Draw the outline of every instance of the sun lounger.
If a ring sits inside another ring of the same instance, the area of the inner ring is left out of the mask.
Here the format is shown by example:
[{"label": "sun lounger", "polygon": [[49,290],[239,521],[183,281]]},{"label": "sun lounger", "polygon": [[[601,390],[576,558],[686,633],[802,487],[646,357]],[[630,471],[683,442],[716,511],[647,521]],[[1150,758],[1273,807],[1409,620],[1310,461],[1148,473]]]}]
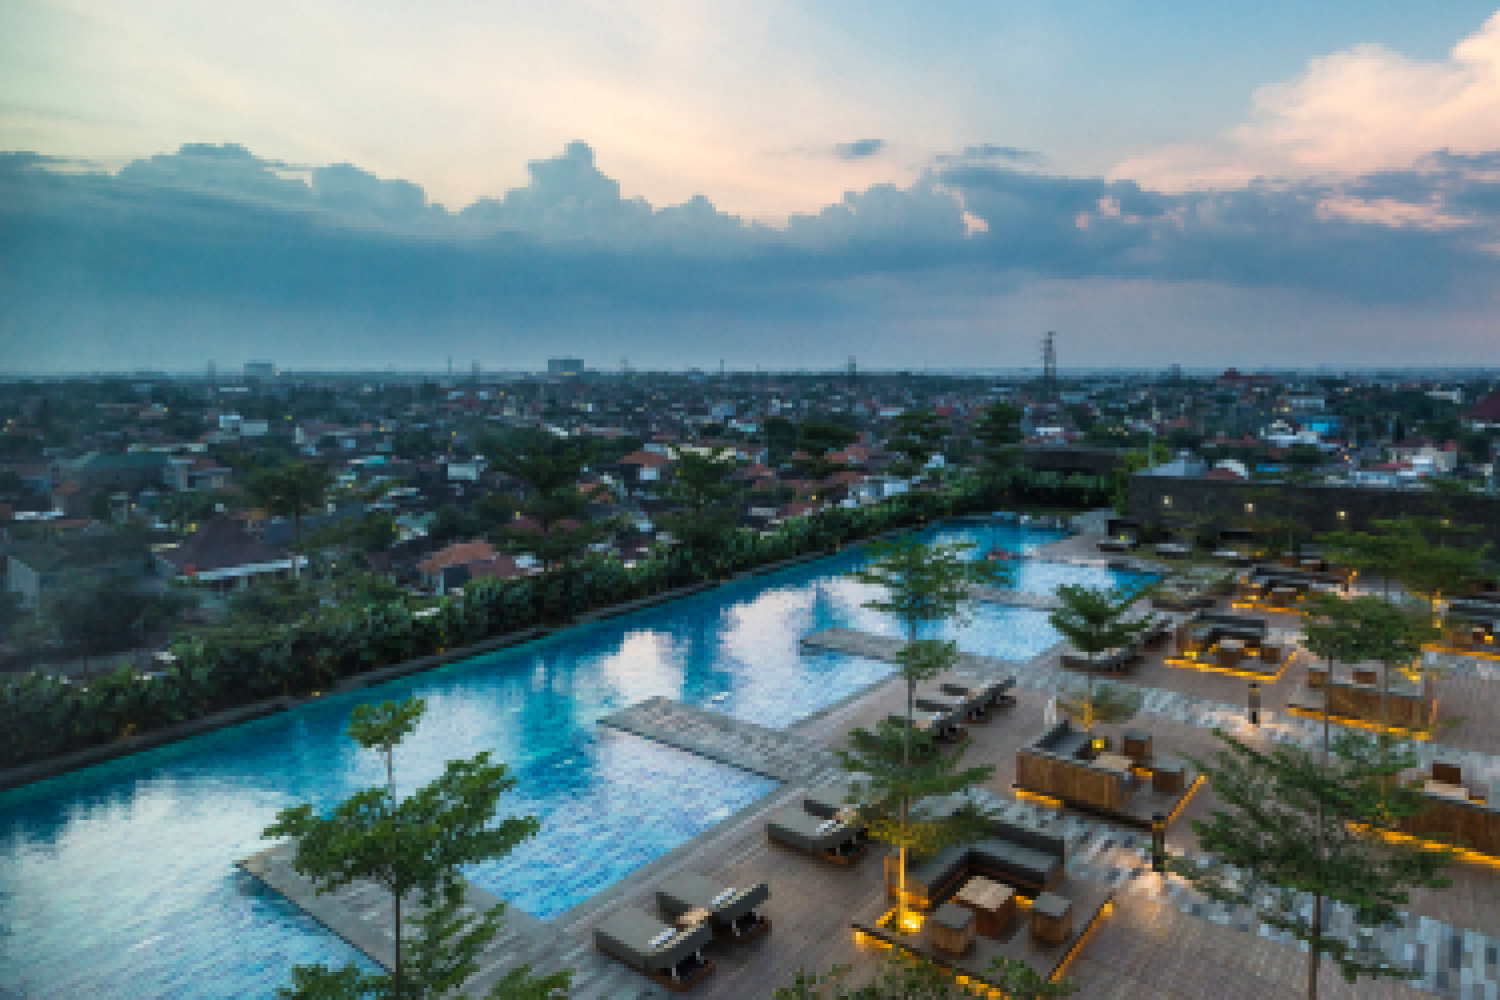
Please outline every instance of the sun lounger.
[{"label": "sun lounger", "polygon": [[844,824],[835,819],[817,817],[797,805],[779,811],[768,818],[766,827],[768,839],[775,843],[818,856],[837,864],[852,865],[867,849],[856,828]]},{"label": "sun lounger", "polygon": [[[913,722],[916,729],[940,740],[955,738],[962,734],[961,715],[953,711],[936,712],[928,710],[918,709],[913,713]],[[907,718],[902,715],[890,714],[887,719],[891,724],[899,728],[904,728],[907,724]]]},{"label": "sun lounger", "polygon": [[983,681],[969,677],[957,676],[938,686],[939,690],[946,694],[972,699],[979,699],[985,711],[998,706],[1015,704],[1015,699],[1009,693],[1015,684],[1015,677]]},{"label": "sun lounger", "polygon": [[913,703],[915,707],[924,711],[947,715],[956,719],[981,720],[984,714],[984,708],[981,701],[968,697],[950,695],[938,689],[928,689],[917,692]]},{"label": "sun lounger", "polygon": [[713,938],[713,931],[707,922],[681,931],[640,909],[626,908],[609,915],[594,931],[595,944],[598,949],[673,991],[682,991],[690,988],[713,971],[713,963],[704,959],[700,950]]},{"label": "sun lounger", "polygon": [[710,925],[717,936],[736,941],[746,941],[768,931],[771,925],[769,920],[755,911],[769,899],[769,886],[764,882],[741,888],[724,885],[722,881],[693,873],[681,873],[662,882],[655,892],[657,905],[663,914],[675,919],[695,909],[708,912]]}]

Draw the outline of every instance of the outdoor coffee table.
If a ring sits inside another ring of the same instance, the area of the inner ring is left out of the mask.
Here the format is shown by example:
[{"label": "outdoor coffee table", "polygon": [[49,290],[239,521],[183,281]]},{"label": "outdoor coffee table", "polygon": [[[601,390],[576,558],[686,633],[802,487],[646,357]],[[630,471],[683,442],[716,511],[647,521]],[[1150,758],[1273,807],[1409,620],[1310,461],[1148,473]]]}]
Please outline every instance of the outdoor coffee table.
[{"label": "outdoor coffee table", "polygon": [[1016,899],[1014,891],[1010,887],[980,876],[969,879],[952,901],[975,912],[976,929],[979,934],[991,938],[1000,938],[1014,919],[1016,911]]},{"label": "outdoor coffee table", "polygon": [[1111,753],[1101,753],[1092,760],[1092,765],[1127,775],[1131,774],[1132,762],[1127,756]]}]

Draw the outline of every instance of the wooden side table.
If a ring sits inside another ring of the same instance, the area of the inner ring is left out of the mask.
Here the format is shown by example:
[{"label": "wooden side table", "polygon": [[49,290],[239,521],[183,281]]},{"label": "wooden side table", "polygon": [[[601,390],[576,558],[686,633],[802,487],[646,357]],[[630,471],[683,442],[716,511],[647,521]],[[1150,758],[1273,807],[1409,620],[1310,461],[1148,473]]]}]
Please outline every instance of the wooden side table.
[{"label": "wooden side table", "polygon": [[1122,753],[1138,765],[1144,764],[1152,758],[1152,738],[1149,732],[1137,730],[1127,730],[1123,735]]},{"label": "wooden side table", "polygon": [[949,901],[928,916],[927,922],[933,946],[938,949],[955,955],[962,954],[973,944],[976,928],[975,912]]},{"label": "wooden side table", "polygon": [[1061,896],[1045,891],[1035,899],[1031,909],[1031,931],[1033,938],[1042,943],[1050,945],[1059,945],[1071,934],[1073,913],[1071,901]]},{"label": "wooden side table", "polygon": [[958,894],[954,897],[953,902],[971,910],[975,914],[977,934],[991,938],[998,938],[1004,935],[1014,919],[1016,910],[1016,899],[1014,891],[1010,887],[980,876],[969,878]]},{"label": "wooden side table", "polygon": [[1163,794],[1170,795],[1180,794],[1183,790],[1185,778],[1185,766],[1179,761],[1169,761],[1165,760],[1153,767],[1152,780],[1153,791]]}]

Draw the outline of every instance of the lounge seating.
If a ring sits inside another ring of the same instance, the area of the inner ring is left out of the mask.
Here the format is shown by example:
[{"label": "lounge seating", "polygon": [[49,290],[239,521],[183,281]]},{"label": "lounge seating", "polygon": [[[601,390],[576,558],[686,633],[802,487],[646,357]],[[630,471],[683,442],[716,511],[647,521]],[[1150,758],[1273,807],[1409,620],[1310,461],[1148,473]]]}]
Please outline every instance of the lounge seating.
[{"label": "lounge seating", "polygon": [[1123,536],[1116,538],[1108,538],[1097,543],[1098,551],[1120,553],[1132,551],[1139,546],[1139,542],[1132,536]]},{"label": "lounge seating", "polygon": [[939,685],[939,690],[945,694],[977,700],[986,712],[996,707],[1015,705],[1015,698],[1009,693],[1015,684],[1015,677],[1010,677],[1003,680],[991,680],[983,681],[961,677],[954,677]]},{"label": "lounge seating", "polygon": [[853,865],[868,849],[861,836],[861,830],[831,818],[820,818],[797,805],[779,811],[768,818],[766,828],[768,839],[776,843],[814,855],[839,865]]},{"label": "lounge seating", "polygon": [[[804,796],[802,806],[807,813],[823,820],[841,818],[840,814],[858,807],[850,801],[850,783],[843,781],[834,781],[810,788]],[[852,825],[857,837],[861,841],[868,839],[868,829],[860,825]]]},{"label": "lounge seating", "polygon": [[921,710],[947,716],[951,718],[978,721],[984,717],[985,711],[981,702],[972,698],[951,695],[939,690],[919,690],[914,699],[914,707]]},{"label": "lounge seating", "polygon": [[673,991],[683,991],[690,988],[713,971],[713,963],[704,959],[700,951],[712,938],[713,932],[708,923],[680,930],[639,909],[625,908],[610,915],[594,931],[595,944],[598,949]]},{"label": "lounge seating", "polygon": [[[935,902],[947,898],[970,877],[977,875],[1037,892],[1053,887],[1062,877],[1066,853],[1066,841],[1062,838],[1001,821],[989,821],[989,836],[976,841],[945,847],[930,856],[909,861],[906,873],[907,900],[919,909],[931,909]],[[886,880],[888,896],[895,899],[899,891],[899,859],[892,857],[886,860]]]},{"label": "lounge seating", "polygon": [[765,903],[770,897],[768,884],[762,882],[746,888],[726,887],[721,881],[692,873],[681,873],[663,882],[657,889],[655,895],[659,911],[675,920],[693,910],[707,911],[710,927],[718,937],[745,942],[770,930],[770,920],[756,912],[756,907]]},{"label": "lounge seating", "polygon": [[[957,710],[934,711],[917,708],[914,713],[913,723],[917,730],[940,740],[955,739],[962,735],[961,712]],[[890,723],[899,729],[907,726],[907,719],[904,715],[890,714],[887,718]]]}]

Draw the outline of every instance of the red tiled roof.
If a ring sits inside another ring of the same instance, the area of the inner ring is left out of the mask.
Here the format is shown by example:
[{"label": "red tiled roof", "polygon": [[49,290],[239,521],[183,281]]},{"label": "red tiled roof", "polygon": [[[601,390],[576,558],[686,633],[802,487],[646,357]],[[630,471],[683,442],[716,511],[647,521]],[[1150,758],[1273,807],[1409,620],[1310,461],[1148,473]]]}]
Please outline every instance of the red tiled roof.
[{"label": "red tiled roof", "polygon": [[1500,391],[1492,393],[1478,402],[1473,407],[1462,414],[1464,419],[1488,422],[1500,422]]},{"label": "red tiled roof", "polygon": [[436,573],[447,567],[461,565],[496,558],[496,552],[487,541],[479,540],[470,542],[456,543],[448,546],[418,564],[418,570],[424,573]]},{"label": "red tiled roof", "polygon": [[662,467],[670,464],[671,460],[668,456],[659,453],[643,451],[638,451],[620,458],[619,464],[639,465],[645,467]]}]

